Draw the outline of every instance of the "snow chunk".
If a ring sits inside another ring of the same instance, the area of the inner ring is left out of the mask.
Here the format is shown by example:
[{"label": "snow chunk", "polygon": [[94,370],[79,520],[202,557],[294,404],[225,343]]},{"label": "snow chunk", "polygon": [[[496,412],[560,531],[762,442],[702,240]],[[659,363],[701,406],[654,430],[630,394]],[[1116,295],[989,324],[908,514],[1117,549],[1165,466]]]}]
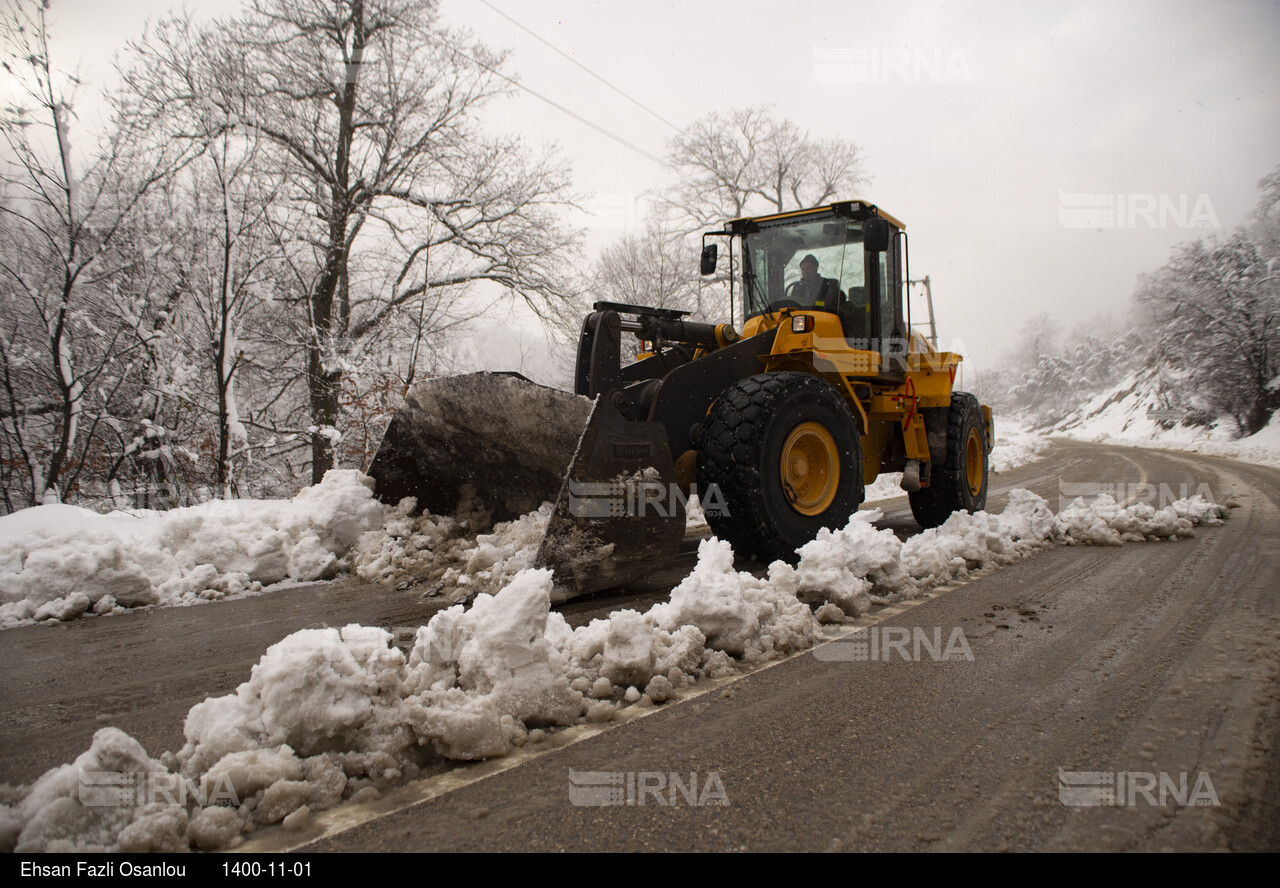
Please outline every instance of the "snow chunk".
[{"label": "snow chunk", "polygon": [[834,532],[824,528],[814,540],[799,549],[798,591],[802,593],[819,593],[849,616],[857,616],[869,610],[869,594],[874,587],[883,593],[900,589],[908,582],[900,560],[902,544],[892,531],[875,529],[872,525],[884,516],[879,509],[855,512],[845,527]]},{"label": "snow chunk", "polygon": [[145,792],[152,775],[168,775],[166,767],[149,757],[138,741],[116,728],[104,728],[96,733],[89,749],[72,763],[49,770],[32,785],[15,806],[0,808],[6,828],[1,833],[8,849],[20,853],[67,851],[172,850],[185,849],[186,809],[175,804],[120,805],[118,801],[124,793],[132,801],[138,792]]},{"label": "snow chunk", "polygon": [[662,629],[672,633],[683,626],[696,626],[705,636],[707,645],[750,664],[811,646],[818,635],[818,625],[809,608],[796,598],[796,580],[793,569],[781,562],[771,564],[769,579],[759,579],[748,573],[733,571],[733,552],[729,543],[713,538],[700,542],[696,568],[672,592],[668,602],[655,605],[649,611],[650,618]]},{"label": "snow chunk", "polygon": [[636,610],[622,610],[610,615],[601,668],[602,677],[616,685],[626,686],[631,685],[643,686],[652,678],[657,659],[657,642],[654,625]]},{"label": "snow chunk", "polygon": [[[547,637],[553,575],[546,569],[521,571],[496,597],[482,592],[468,611],[457,605],[437,615],[426,628],[420,629],[410,657],[409,689],[417,691],[425,701],[445,708],[466,724],[455,730],[438,713],[419,725],[420,735],[433,740],[443,755],[465,758],[485,758],[506,751],[515,734],[499,723],[504,716],[526,725],[569,724],[581,713],[582,694],[570,687],[567,658]],[[476,739],[482,727],[488,736]]]},{"label": "snow chunk", "polygon": [[532,567],[553,508],[549,502],[515,520],[496,524],[489,533],[473,535],[475,522],[424,514],[411,518],[415,503],[407,499],[391,515],[382,529],[364,534],[352,555],[358,576],[389,585],[398,585],[425,580],[428,590],[454,601],[467,601],[482,593],[495,594],[519,573]]}]

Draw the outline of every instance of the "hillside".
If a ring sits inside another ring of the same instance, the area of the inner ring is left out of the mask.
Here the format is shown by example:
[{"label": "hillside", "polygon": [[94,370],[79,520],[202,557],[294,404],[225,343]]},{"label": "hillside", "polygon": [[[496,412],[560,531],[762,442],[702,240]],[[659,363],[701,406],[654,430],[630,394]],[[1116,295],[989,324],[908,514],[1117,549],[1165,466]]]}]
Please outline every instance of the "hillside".
[{"label": "hillside", "polygon": [[[1181,450],[1231,457],[1263,465],[1280,465],[1280,421],[1273,415],[1269,424],[1252,436],[1236,438],[1236,427],[1233,419],[1222,417],[1208,425],[1191,424],[1179,410],[1168,408],[1168,394],[1157,370],[1148,367],[1129,373],[1123,380],[1101,392],[1070,412],[1064,419],[1040,427],[1044,433],[1091,441],[1111,441],[1164,449]],[[1279,376],[1270,386],[1273,391],[1280,386]]]}]

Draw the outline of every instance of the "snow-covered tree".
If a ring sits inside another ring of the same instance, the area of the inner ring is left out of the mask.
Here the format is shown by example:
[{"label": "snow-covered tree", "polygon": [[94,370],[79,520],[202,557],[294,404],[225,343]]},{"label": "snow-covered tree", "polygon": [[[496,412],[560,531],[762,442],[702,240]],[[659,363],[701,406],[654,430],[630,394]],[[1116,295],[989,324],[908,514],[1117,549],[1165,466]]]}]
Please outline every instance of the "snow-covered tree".
[{"label": "snow-covered tree", "polygon": [[166,328],[157,318],[171,298],[144,266],[164,245],[129,236],[129,227],[147,194],[190,157],[166,134],[130,118],[117,101],[114,117],[100,137],[85,136],[76,131],[75,97],[79,79],[63,71],[53,59],[47,23],[47,3],[24,0],[6,8],[0,21],[1,62],[18,97],[0,113],[0,136],[6,149],[0,181],[0,294],[5,322],[0,337],[0,372],[5,386],[0,437],[7,509],[60,498],[92,461],[111,463],[112,404],[135,380],[149,349]]},{"label": "snow-covered tree", "polygon": [[624,235],[602,250],[596,263],[593,276],[593,291],[598,297],[618,302],[689,310],[701,315],[700,297],[702,288],[698,277],[698,254],[692,243],[679,232],[674,231],[659,218],[650,216],[641,232]]},{"label": "snow-covered tree", "polygon": [[1165,356],[1188,372],[1193,388],[1217,414],[1233,416],[1242,435],[1253,434],[1266,424],[1278,401],[1269,384],[1280,374],[1280,280],[1275,263],[1266,261],[1244,228],[1224,239],[1194,241],[1177,249],[1167,265],[1141,283],[1137,298],[1152,308]]},{"label": "snow-covered tree", "polygon": [[568,200],[568,173],[550,154],[535,156],[516,138],[486,134],[477,124],[476,111],[507,88],[502,58],[438,21],[435,3],[424,0],[252,0],[245,15],[202,28],[192,41],[177,40],[173,35],[196,26],[176,21],[160,28],[158,39],[138,47],[139,60],[151,77],[146,93],[156,105],[200,107],[234,133],[256,133],[271,149],[271,172],[288,184],[282,200],[303,211],[287,236],[287,259],[305,317],[306,380],[311,417],[312,475],[317,481],[335,461],[344,377],[388,350],[411,352],[413,337],[440,334],[481,310],[473,285],[490,281],[490,293],[515,294],[541,313],[563,293],[566,275],[561,261],[576,240],[560,223],[555,210]]}]

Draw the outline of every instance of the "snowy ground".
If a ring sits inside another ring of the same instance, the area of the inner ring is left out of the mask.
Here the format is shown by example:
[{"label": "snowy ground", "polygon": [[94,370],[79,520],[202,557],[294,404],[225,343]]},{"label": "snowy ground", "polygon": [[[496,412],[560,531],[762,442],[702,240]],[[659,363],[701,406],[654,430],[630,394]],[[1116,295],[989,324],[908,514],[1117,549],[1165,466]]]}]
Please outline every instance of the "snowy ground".
[{"label": "snowy ground", "polygon": [[[550,513],[550,505],[477,536],[465,521],[432,515],[410,516],[411,503],[392,509],[373,499],[370,479],[350,470],[330,472],[321,484],[287,501],[216,501],[166,512],[137,510],[103,515],[68,505],[40,506],[0,518],[0,628],[120,612],[135,607],[188,605],[259,593],[275,584],[326,579],[351,571],[365,580],[391,585],[412,585],[455,601],[469,601],[482,592],[497,593],[517,574],[532,565]],[[991,471],[998,473],[1033,460],[1050,444],[1047,439],[1014,425],[998,427]],[[867,491],[867,503],[902,495],[899,473],[881,476]],[[695,499],[689,511],[688,530],[695,534],[709,532]]]},{"label": "snowy ground", "polygon": [[[825,531],[800,550],[798,566],[775,561],[764,578],[734,570],[731,546],[712,537],[701,542],[696,568],[662,601],[643,613],[626,609],[573,630],[551,607],[549,571],[523,568],[495,595],[479,593],[469,609],[455,604],[421,627],[407,656],[381,628],[307,629],[273,644],[234,694],[207,699],[190,709],[184,724],[185,746],[155,758],[117,727],[100,729],[87,752],[25,787],[0,787],[0,847],[24,852],[102,849],[131,851],[233,848],[250,831],[271,824],[300,828],[315,812],[346,800],[374,798],[387,786],[412,778],[431,760],[492,758],[540,741],[553,726],[609,721],[623,705],[659,705],[689,684],[809,648],[819,639],[820,624],[863,614],[874,604],[912,598],[983,568],[1008,564],[1051,545],[1108,545],[1191,536],[1195,525],[1221,523],[1227,509],[1194,496],[1160,510],[1142,503],[1122,509],[1108,496],[1074,502],[1054,515],[1044,500],[1025,490],[1013,490],[1002,514],[958,513],[943,525],[901,542],[891,531],[874,528],[879,510],[860,511],[838,532]],[[119,803],[120,786],[134,792],[135,804]]]},{"label": "snowy ground", "polygon": [[1170,429],[1149,416],[1147,412],[1168,409],[1160,404],[1148,388],[1128,379],[1083,405],[1044,434],[1094,442],[1109,442],[1158,449],[1201,453],[1206,455],[1227,457],[1265,466],[1280,466],[1280,421],[1274,415],[1270,424],[1249,438],[1232,439],[1233,421],[1225,419],[1210,427],[1194,426],[1181,423]]}]

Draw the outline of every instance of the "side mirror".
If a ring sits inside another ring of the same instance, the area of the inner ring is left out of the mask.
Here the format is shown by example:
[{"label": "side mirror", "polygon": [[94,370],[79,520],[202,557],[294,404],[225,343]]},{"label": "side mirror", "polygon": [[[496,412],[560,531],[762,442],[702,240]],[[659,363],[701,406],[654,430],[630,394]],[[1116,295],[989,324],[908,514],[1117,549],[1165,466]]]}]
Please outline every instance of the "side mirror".
[{"label": "side mirror", "polygon": [[712,244],[704,245],[701,255],[700,271],[703,276],[712,275],[715,271],[717,266],[718,254],[718,244]]},{"label": "side mirror", "polygon": [[880,218],[867,219],[864,225],[864,241],[865,249],[869,251],[882,252],[888,249],[891,235],[891,228],[887,220]]}]

